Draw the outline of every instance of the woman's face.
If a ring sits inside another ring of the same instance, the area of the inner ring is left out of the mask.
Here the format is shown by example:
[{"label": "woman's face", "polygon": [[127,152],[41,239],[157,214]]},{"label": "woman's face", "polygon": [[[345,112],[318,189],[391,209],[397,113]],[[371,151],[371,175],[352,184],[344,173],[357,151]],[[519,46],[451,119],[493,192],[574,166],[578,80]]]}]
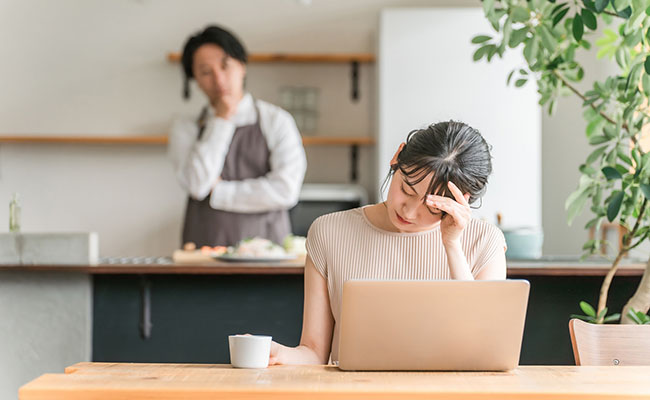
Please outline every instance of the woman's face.
[{"label": "woman's face", "polygon": [[389,188],[386,203],[389,220],[396,229],[401,232],[417,232],[432,229],[441,220],[442,214],[440,210],[429,207],[425,204],[428,186],[434,174],[430,174],[424,179],[413,186],[409,185],[399,169],[394,173]]},{"label": "woman's face", "polygon": [[203,44],[194,52],[193,59],[193,75],[198,85],[214,105],[226,97],[232,97],[232,99],[237,100],[241,98],[243,91],[243,83],[246,71],[245,65],[239,61],[227,55],[220,46],[212,44]]}]

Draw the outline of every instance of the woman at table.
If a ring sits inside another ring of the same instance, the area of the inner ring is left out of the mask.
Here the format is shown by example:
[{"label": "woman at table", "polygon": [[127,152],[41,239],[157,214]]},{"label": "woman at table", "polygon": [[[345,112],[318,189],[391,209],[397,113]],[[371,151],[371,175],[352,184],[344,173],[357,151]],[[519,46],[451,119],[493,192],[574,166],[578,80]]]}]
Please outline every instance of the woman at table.
[{"label": "woman at table", "polygon": [[399,147],[390,163],[390,171],[384,185],[389,184],[386,202],[322,216],[312,224],[307,237],[308,255],[305,268],[305,295],[302,337],[298,347],[289,347],[273,342],[269,364],[322,364],[338,360],[338,329],[343,283],[349,279],[440,280],[496,280],[506,278],[505,239],[500,230],[492,224],[472,218],[470,206],[484,194],[492,167],[489,146],[478,131],[461,122],[448,121],[431,125],[425,129],[413,131]]},{"label": "woman at table", "polygon": [[231,32],[216,26],[211,26],[189,38],[184,47],[181,63],[185,74],[185,96],[189,97],[189,82],[192,77],[208,100],[197,119],[180,119],[175,123],[170,136],[169,154],[174,166],[177,179],[188,195],[183,232],[183,243],[192,242],[198,246],[233,245],[245,238],[258,236],[280,243],[290,232],[288,209],[297,203],[306,167],[306,160],[301,138],[294,120],[288,112],[274,105],[254,98],[244,90],[247,56],[244,46]]}]

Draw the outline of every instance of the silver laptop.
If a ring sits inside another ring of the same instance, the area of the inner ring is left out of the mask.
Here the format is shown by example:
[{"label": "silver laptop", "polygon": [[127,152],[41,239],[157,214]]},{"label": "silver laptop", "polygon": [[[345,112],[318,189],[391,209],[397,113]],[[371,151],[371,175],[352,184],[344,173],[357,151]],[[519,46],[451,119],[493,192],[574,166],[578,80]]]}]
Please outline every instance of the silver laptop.
[{"label": "silver laptop", "polygon": [[352,280],[344,283],[339,337],[339,368],[343,370],[436,370],[459,371],[503,371],[513,369],[518,365],[529,292],[529,282],[524,280],[478,281],[372,281]]}]

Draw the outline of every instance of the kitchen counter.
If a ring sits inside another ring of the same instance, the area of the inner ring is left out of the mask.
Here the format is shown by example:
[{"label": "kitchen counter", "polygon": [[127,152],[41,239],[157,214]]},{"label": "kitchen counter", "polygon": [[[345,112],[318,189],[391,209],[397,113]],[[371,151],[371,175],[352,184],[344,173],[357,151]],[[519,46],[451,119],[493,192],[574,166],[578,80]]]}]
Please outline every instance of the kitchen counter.
[{"label": "kitchen counter", "polygon": [[650,398],[650,389],[647,385],[650,367],[613,366],[597,367],[551,366],[522,366],[508,372],[347,372],[332,366],[276,366],[265,369],[234,369],[229,365],[205,364],[161,364],[81,363],[68,368],[65,374],[46,374],[24,385],[19,392],[19,400],[91,398],[99,400],[104,399],[243,399],[437,399],[441,400],[462,399],[583,399],[592,398],[616,400]]},{"label": "kitchen counter", "polygon": [[[218,261],[203,263],[175,263],[168,257],[131,257],[127,258],[106,258],[96,265],[49,265],[45,264],[35,265],[0,265],[0,271],[6,270],[37,271],[56,271],[77,272],[91,274],[173,274],[204,275],[231,275],[235,274],[252,275],[302,275],[304,271],[304,263],[300,261],[286,262],[228,262]],[[525,276],[604,276],[609,269],[611,263],[601,260],[578,261],[577,258],[566,258],[551,257],[540,260],[508,260],[508,277],[514,278]],[[624,260],[618,271],[616,276],[641,276],[645,268],[645,262]]]},{"label": "kitchen counter", "polygon": [[[0,265],[0,292],[13,306],[0,308],[0,318],[10,329],[0,333],[0,353],[11,370],[0,377],[0,398],[14,398],[19,386],[43,373],[56,371],[78,361],[129,362],[228,363],[227,335],[234,333],[268,334],[286,345],[298,345],[302,323],[304,265],[300,262],[264,263],[242,263],[212,262],[205,264],[175,264],[167,257],[139,257],[134,258],[105,258],[97,265]],[[548,258],[541,260],[508,260],[508,277],[529,280],[531,287],[520,364],[573,364],[573,358],[567,324],[570,314],[581,313],[578,303],[582,300],[595,304],[603,277],[609,268],[608,262],[592,260],[579,262],[571,258]],[[636,289],[646,264],[626,260],[613,281],[608,302],[609,310],[620,310]]]}]

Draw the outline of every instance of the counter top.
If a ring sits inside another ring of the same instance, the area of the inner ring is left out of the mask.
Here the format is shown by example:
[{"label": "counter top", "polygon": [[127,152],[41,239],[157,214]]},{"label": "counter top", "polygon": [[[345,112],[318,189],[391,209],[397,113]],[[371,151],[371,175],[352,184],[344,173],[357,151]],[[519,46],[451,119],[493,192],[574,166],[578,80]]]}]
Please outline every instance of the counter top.
[{"label": "counter top", "polygon": [[[228,275],[240,274],[263,275],[299,275],[304,273],[304,265],[303,261],[279,262],[236,262],[216,261],[204,263],[173,263],[169,257],[132,257],[128,258],[104,258],[100,264],[94,265],[18,265],[0,264],[0,271],[16,270],[25,271],[59,271],[76,272],[92,274],[153,274]],[[607,261],[585,261],[581,262],[567,258],[551,258],[540,260],[508,260],[508,277],[533,276],[604,276],[609,269],[610,265]],[[645,268],[645,263],[626,260],[619,268],[616,276],[641,276]]]},{"label": "counter top", "polygon": [[193,364],[134,364],[112,363],[80,363],[66,369],[66,374],[45,374],[20,388],[19,400],[96,399],[156,399],[160,400],[183,399],[330,399],[437,399],[441,400],[478,399],[486,400],[515,399],[631,399],[650,398],[650,388],[647,384],[650,367],[614,366],[599,367],[553,366],[522,366],[510,372],[344,372],[333,366],[276,366],[265,369],[234,369],[229,365]]}]

